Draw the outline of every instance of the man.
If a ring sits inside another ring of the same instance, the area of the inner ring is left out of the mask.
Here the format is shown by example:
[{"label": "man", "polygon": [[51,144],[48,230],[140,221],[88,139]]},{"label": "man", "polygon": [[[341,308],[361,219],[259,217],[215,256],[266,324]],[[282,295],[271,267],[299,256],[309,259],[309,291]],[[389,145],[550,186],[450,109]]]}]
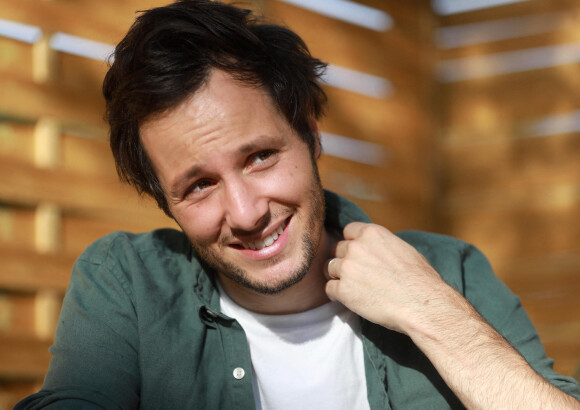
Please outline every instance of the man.
[{"label": "man", "polygon": [[104,83],[113,154],[121,177],[155,199],[159,205],[184,231],[163,230],[137,235],[117,232],[96,242],[77,260],[62,311],[49,372],[41,392],[22,401],[16,408],[193,408],[200,409],[295,408],[370,409],[401,408],[579,408],[580,390],[574,380],[554,374],[536,333],[516,297],[496,279],[484,257],[470,245],[449,238],[417,232],[394,234],[370,221],[355,205],[321,188],[316,162],[321,150],[317,125],[326,97],[316,82],[325,65],[311,56],[303,42],[288,29],[260,22],[248,12],[216,1],[183,1],[142,14],[116,49],[114,61]]}]

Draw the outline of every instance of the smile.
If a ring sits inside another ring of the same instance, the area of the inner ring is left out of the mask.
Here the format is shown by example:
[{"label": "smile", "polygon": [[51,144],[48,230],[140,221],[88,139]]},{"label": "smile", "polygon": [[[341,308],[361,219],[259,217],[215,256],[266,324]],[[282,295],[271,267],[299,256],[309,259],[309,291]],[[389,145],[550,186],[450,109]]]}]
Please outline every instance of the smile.
[{"label": "smile", "polygon": [[274,232],[266,237],[262,240],[260,240],[248,243],[242,243],[241,246],[246,249],[259,250],[264,249],[262,248],[268,247],[275,243],[278,238],[283,232],[283,231],[286,226],[286,221],[284,221]]}]

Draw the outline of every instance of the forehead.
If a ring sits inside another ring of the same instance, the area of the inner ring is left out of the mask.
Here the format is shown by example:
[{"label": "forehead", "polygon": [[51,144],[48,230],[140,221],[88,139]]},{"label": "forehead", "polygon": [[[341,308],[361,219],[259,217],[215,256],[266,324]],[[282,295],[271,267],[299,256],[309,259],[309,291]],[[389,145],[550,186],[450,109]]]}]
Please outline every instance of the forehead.
[{"label": "forehead", "polygon": [[233,116],[255,110],[279,113],[269,94],[261,87],[241,82],[230,75],[220,70],[213,70],[201,87],[189,95],[179,103],[165,111],[147,118],[140,127],[141,134],[148,134],[152,129],[165,131],[180,125],[186,126],[190,124],[206,125],[216,121],[226,120],[228,116]]}]

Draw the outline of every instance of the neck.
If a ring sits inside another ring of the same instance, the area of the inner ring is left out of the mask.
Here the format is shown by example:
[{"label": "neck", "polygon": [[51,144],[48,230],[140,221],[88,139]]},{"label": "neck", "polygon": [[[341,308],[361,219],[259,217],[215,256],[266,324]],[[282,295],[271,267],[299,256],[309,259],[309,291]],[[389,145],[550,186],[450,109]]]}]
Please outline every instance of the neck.
[{"label": "neck", "polygon": [[337,241],[334,237],[323,229],[321,240],[314,260],[308,272],[301,281],[282,291],[273,295],[259,293],[245,287],[218,273],[218,278],[224,290],[233,301],[244,308],[257,313],[273,315],[300,313],[317,307],[329,302],[325,289],[326,279],[323,273],[323,266],[331,256],[333,248]]}]

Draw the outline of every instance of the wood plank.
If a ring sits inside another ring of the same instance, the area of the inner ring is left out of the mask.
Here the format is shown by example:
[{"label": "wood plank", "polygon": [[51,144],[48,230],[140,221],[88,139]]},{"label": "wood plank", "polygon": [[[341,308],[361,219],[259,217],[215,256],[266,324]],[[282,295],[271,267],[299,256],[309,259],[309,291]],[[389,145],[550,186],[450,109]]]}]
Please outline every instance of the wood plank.
[{"label": "wood plank", "polygon": [[32,293],[16,292],[7,292],[5,288],[1,297],[0,295],[0,315],[3,319],[0,326],[0,333],[21,337],[35,337],[34,321],[35,311],[35,301],[36,295]]},{"label": "wood plank", "polygon": [[10,247],[33,250],[34,248],[34,210],[30,208],[11,207],[4,204],[0,207],[0,247]]},{"label": "wood plank", "polygon": [[39,390],[41,386],[41,381],[24,381],[20,380],[15,382],[2,381],[0,385],[0,409],[12,409],[16,404],[19,401],[23,398]]},{"label": "wood plank", "polygon": [[101,139],[89,138],[84,138],[66,134],[62,136],[62,169],[67,171],[89,176],[109,178],[115,180],[118,178],[113,157],[105,134]]},{"label": "wood plank", "polygon": [[117,180],[106,178],[88,177],[60,169],[50,170],[41,170],[16,160],[0,157],[0,172],[3,176],[0,180],[0,199],[6,202],[34,205],[40,202],[51,202],[61,207],[66,211],[75,209],[98,215],[109,215],[117,220],[124,220],[137,222],[148,219],[153,223],[159,223],[159,226],[166,226],[168,222],[167,218],[138,199],[130,187],[122,185]]},{"label": "wood plank", "polygon": [[397,232],[410,229],[423,230],[433,230],[433,226],[434,218],[431,217],[431,210],[424,205],[413,202],[405,203],[401,202],[396,204],[388,203],[378,203],[378,202],[349,197],[346,197],[354,202],[368,215],[372,222],[385,227],[393,232]]},{"label": "wood plank", "polygon": [[[62,254],[75,258],[90,244],[101,237],[109,233],[120,230],[132,232],[143,232],[162,227],[171,227],[175,229],[179,229],[176,223],[163,215],[150,201],[141,200],[142,206],[150,212],[152,216],[141,218],[125,218],[123,214],[106,212],[67,211],[62,214],[62,237],[61,250]],[[35,213],[33,208],[23,208],[5,207],[0,209],[0,247],[7,249],[16,249],[30,252],[34,250]]]},{"label": "wood plank", "polygon": [[491,141],[492,142],[473,145],[459,145],[453,144],[442,149],[442,163],[445,164],[443,175],[445,190],[452,197],[456,195],[481,194],[487,191],[520,191],[529,193],[528,199],[535,190],[540,197],[550,190],[554,193],[550,197],[557,195],[559,189],[562,200],[566,200],[565,193],[569,190],[569,200],[573,200],[577,177],[580,173],[580,134],[566,134],[547,137]]},{"label": "wood plank", "polygon": [[441,113],[441,124],[444,128],[445,139],[459,142],[476,141],[491,139],[510,139],[520,133],[527,123],[546,116],[575,111],[580,108],[577,97],[580,92],[580,68],[577,64],[511,74],[494,77],[492,82],[489,78],[448,84],[440,87],[441,104],[445,107]]},{"label": "wood plank", "polygon": [[[580,303],[578,303],[578,295],[580,292],[580,274],[559,275],[558,273],[548,271],[543,277],[531,277],[527,276],[518,278],[511,277],[506,283],[521,299],[523,304],[535,323],[540,323],[563,324],[577,322],[580,315]],[[575,334],[580,337],[580,331]],[[533,283],[526,283],[528,281]]]},{"label": "wood plank", "polygon": [[100,91],[87,89],[83,91],[77,90],[71,91],[57,85],[44,85],[36,84],[31,81],[11,76],[0,76],[0,113],[11,116],[32,119],[47,116],[74,122],[88,123],[98,126],[103,126],[102,116],[104,112],[104,98],[100,95]]},{"label": "wood plank", "polygon": [[7,122],[0,122],[0,155],[7,156],[24,161],[29,163],[33,162],[34,151],[33,149],[34,145],[33,136],[34,128],[32,124],[21,124],[5,121]]},{"label": "wood plank", "polygon": [[32,78],[32,45],[0,36],[0,71],[3,75],[10,74],[17,74],[30,79]]},{"label": "wood plank", "polygon": [[33,292],[43,289],[49,289],[64,293],[68,284],[70,278],[70,274],[75,258],[71,256],[61,255],[53,255],[39,254],[35,252],[7,247],[0,247],[0,258],[2,261],[2,266],[0,269],[0,288],[16,291],[29,292]]},{"label": "wood plank", "polygon": [[51,356],[48,351],[51,342],[37,340],[30,338],[13,337],[6,335],[0,335],[0,379],[14,380],[23,379],[27,380],[34,379],[42,379],[46,373]]},{"label": "wood plank", "polygon": [[[62,234],[62,252],[68,255],[79,255],[92,243],[98,239],[114,231],[126,231],[135,233],[144,232],[163,227],[168,227],[180,230],[175,222],[167,218],[166,223],[162,225],[155,218],[144,218],[140,220],[126,220],[122,221],[115,218],[97,217],[93,215],[79,215],[74,214],[65,214],[63,219]],[[160,210],[151,207],[151,213],[159,213],[159,218],[164,218]]]},{"label": "wood plank", "polygon": [[564,324],[541,323],[536,326],[541,339],[546,349],[547,355],[555,360],[554,368],[558,373],[572,377],[580,364],[580,345],[578,341],[580,337],[580,322],[576,322]]},{"label": "wood plank", "polygon": [[497,272],[501,272],[501,276],[505,281],[510,281],[512,277],[529,277],[532,283],[537,283],[535,277],[544,278],[553,275],[561,281],[573,280],[573,277],[580,274],[577,269],[580,264],[580,253],[572,252],[557,252],[551,253],[545,252],[538,254],[531,254],[520,256],[507,255],[502,258],[495,258],[493,265]]},{"label": "wood plank", "polygon": [[321,130],[388,146],[392,149],[407,149],[418,148],[431,139],[432,133],[431,128],[434,123],[433,111],[424,103],[419,103],[419,96],[403,89],[398,89],[395,96],[386,100],[379,100],[361,95],[330,87],[325,87],[329,101],[328,114],[321,122],[320,126]]},{"label": "wood plank", "polygon": [[[578,193],[579,183],[573,175],[557,175],[553,178],[545,177],[538,182],[523,180],[521,185],[507,181],[501,188],[494,187],[487,189],[471,189],[467,187],[449,192],[442,205],[449,217],[461,217],[472,212],[500,212],[496,215],[500,217],[517,211],[534,213],[535,212],[558,211],[567,212],[578,205]],[[505,178],[509,181],[509,174]]]},{"label": "wood plank", "polygon": [[486,250],[491,258],[518,257],[540,253],[580,252],[580,208],[576,207],[557,209],[483,209],[470,211],[466,210],[461,213],[456,213],[449,216],[450,220],[447,233],[464,239]]},{"label": "wood plank", "polygon": [[108,70],[108,66],[106,62],[100,61],[63,53],[59,53],[59,67],[57,75],[57,84],[70,90],[88,91],[93,95],[100,97],[103,79]]},{"label": "wood plank", "polygon": [[[580,323],[578,319],[580,315],[580,307],[577,296],[580,290],[580,272],[578,268],[580,264],[580,252],[570,251],[566,252],[538,252],[526,255],[507,255],[491,260],[497,274],[513,292],[520,296],[523,304],[537,326],[552,326],[560,331],[545,332],[544,341],[556,343],[571,336],[566,330],[577,329],[571,333],[580,337]],[[500,241],[501,235],[497,235]]]},{"label": "wood plank", "polygon": [[[357,196],[353,192],[361,192],[361,199],[372,199],[377,202],[395,202],[399,200],[415,201],[420,203],[431,202],[435,188],[430,174],[420,167],[415,168],[412,164],[400,162],[400,166],[394,165],[387,167],[374,167],[324,155],[319,162],[319,168],[323,186],[338,193]],[[400,178],[401,174],[405,174],[405,178]]]}]

